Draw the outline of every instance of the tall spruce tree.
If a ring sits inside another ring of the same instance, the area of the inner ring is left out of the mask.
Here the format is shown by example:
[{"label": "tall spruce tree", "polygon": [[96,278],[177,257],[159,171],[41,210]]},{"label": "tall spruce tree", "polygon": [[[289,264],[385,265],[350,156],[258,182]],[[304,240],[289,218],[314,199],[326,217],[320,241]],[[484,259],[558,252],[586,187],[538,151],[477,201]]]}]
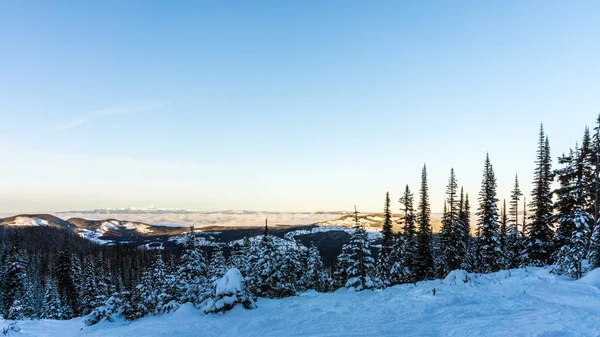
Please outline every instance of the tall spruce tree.
[{"label": "tall spruce tree", "polygon": [[519,229],[518,218],[519,217],[518,210],[519,201],[522,194],[520,189],[517,175],[515,175],[515,182],[511,194],[511,198],[508,205],[510,205],[506,229],[506,235],[504,247],[504,257],[505,267],[510,269],[519,267],[521,264],[521,254],[523,247],[522,243],[523,239],[522,234]]},{"label": "tall spruce tree", "polygon": [[403,258],[406,267],[411,275],[411,281],[414,276],[414,269],[417,253],[417,240],[416,217],[414,210],[414,197],[408,185],[406,185],[404,195],[399,199],[399,203],[403,206],[402,210],[404,214],[403,222],[402,239],[404,253]]},{"label": "tall spruce tree", "polygon": [[498,215],[496,191],[496,180],[492,165],[489,159],[489,155],[486,155],[482,184],[479,196],[478,221],[478,231],[479,235],[477,245],[477,256],[479,272],[486,273],[498,271],[501,266],[501,259],[502,253],[500,245],[498,221]]},{"label": "tall spruce tree", "polygon": [[392,215],[390,207],[390,201],[389,192],[386,192],[386,195],[384,209],[384,220],[382,228],[382,247],[378,257],[377,266],[377,271],[378,277],[384,285],[388,285],[390,282],[390,272],[391,268],[394,263],[392,253],[394,246],[394,236],[392,228]]},{"label": "tall spruce tree", "polygon": [[565,165],[560,169],[555,171],[559,178],[560,186],[556,191],[558,197],[557,204],[559,226],[557,232],[554,260],[556,267],[555,271],[560,274],[568,274],[575,278],[580,278],[584,271],[583,261],[587,253],[588,241],[592,217],[584,211],[586,195],[585,189],[589,186],[586,179],[590,178],[584,172],[586,163],[580,155],[580,149],[576,148],[575,152],[571,150],[568,156],[564,155],[559,158],[559,164]]},{"label": "tall spruce tree", "polygon": [[500,246],[502,253],[502,261],[501,266],[505,268],[506,262],[507,239],[508,227],[508,217],[506,205],[506,199],[503,199],[503,205],[501,206],[499,223],[500,225],[499,232]]},{"label": "tall spruce tree", "polygon": [[430,212],[431,214],[428,192],[427,173],[425,164],[422,170],[421,184],[419,202],[417,213],[417,224],[418,228],[417,235],[417,249],[414,267],[414,276],[416,280],[424,280],[433,279],[434,275],[434,263],[432,245],[432,230],[430,220]]},{"label": "tall spruce tree", "polygon": [[551,162],[549,142],[547,137],[544,133],[543,126],[541,126],[539,136],[536,164],[534,175],[532,198],[530,206],[534,213],[530,216],[531,222],[528,228],[529,230],[526,237],[525,250],[526,263],[537,266],[542,266],[552,261],[551,257],[553,245],[553,209],[551,185],[553,180],[553,174],[551,171]]},{"label": "tall spruce tree", "polygon": [[468,246],[471,238],[470,227],[470,207],[468,199],[468,193],[465,198],[465,196],[462,186],[461,189],[459,202],[458,223],[458,236],[462,243],[462,251],[459,252],[459,258],[461,262],[465,259],[468,250]]},{"label": "tall spruce tree", "polygon": [[593,222],[591,230],[592,233],[591,238],[588,256],[591,264],[593,268],[600,268],[600,115],[599,113],[591,142],[591,153],[589,160],[592,168],[594,172],[589,186],[588,188],[592,195],[592,199],[593,205],[590,206],[590,212],[592,215]]},{"label": "tall spruce tree", "polygon": [[454,170],[452,167],[446,192],[447,196],[444,207],[443,225],[440,240],[440,261],[438,264],[438,273],[440,277],[445,277],[449,272],[460,268],[466,249],[464,242],[464,229],[460,219],[460,207],[458,195],[458,186]]}]

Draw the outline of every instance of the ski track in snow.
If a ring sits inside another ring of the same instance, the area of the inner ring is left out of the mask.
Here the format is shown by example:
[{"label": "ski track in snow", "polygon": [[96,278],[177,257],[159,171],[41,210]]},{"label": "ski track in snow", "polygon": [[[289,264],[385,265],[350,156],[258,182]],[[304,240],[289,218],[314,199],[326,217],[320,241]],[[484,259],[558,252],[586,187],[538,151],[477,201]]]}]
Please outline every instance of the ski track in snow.
[{"label": "ski track in snow", "polygon": [[[279,336],[481,336],[600,336],[600,293],[598,281],[574,281],[565,277],[555,277],[542,268],[531,268],[527,271],[522,269],[507,271],[486,275],[468,274],[471,279],[467,284],[462,282],[462,274],[444,281],[436,280],[396,286],[380,291],[355,292],[344,289],[326,295],[311,291],[286,299],[259,299],[255,311],[238,307],[224,314],[206,315],[187,304],[175,312],[161,316],[147,317],[131,323],[120,321],[111,323],[103,322],[91,327],[84,327],[82,318],[65,321],[30,321],[18,322],[22,332],[16,336],[87,336],[91,337],[120,336]],[[432,295],[432,288],[436,288],[436,296]],[[4,327],[9,323],[1,321]]]}]

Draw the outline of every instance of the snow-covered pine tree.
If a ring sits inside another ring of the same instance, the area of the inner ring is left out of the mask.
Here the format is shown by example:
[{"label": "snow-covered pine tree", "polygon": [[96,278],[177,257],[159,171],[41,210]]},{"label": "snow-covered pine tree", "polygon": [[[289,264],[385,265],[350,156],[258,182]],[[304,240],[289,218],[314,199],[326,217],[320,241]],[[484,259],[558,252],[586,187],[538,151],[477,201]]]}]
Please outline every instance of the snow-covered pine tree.
[{"label": "snow-covered pine tree", "polygon": [[517,175],[515,175],[515,181],[509,203],[508,224],[506,227],[506,234],[504,252],[505,267],[510,269],[517,268],[521,265],[521,253],[523,248],[522,244],[523,240],[521,232],[519,231],[518,218],[518,208],[520,197],[522,193],[520,189]]},{"label": "snow-covered pine tree", "polygon": [[456,247],[460,248],[457,252],[458,257],[456,258],[461,262],[460,264],[461,266],[468,252],[468,247],[471,239],[470,214],[470,207],[468,199],[468,193],[465,197],[464,192],[462,186],[459,199],[458,222],[456,227],[457,231],[457,237],[462,243]]},{"label": "snow-covered pine tree", "polygon": [[334,274],[334,284],[336,288],[346,287],[344,286],[348,280],[348,271],[351,263],[350,258],[351,260],[351,248],[349,244],[344,244],[339,255],[337,256],[335,265]]},{"label": "snow-covered pine tree", "polygon": [[507,264],[507,244],[508,238],[507,240],[508,232],[508,217],[506,203],[506,199],[503,199],[503,203],[500,212],[499,225],[500,223],[499,232],[500,248],[502,252],[501,256],[501,260],[500,262],[501,268],[506,268]]},{"label": "snow-covered pine tree", "polygon": [[220,279],[224,275],[226,271],[226,261],[221,247],[217,243],[213,249],[208,268],[209,279],[211,284]]},{"label": "snow-covered pine tree", "polygon": [[244,278],[238,269],[232,268],[220,279],[215,282],[213,291],[204,310],[205,313],[218,313],[230,310],[237,305],[241,305],[246,309],[252,309],[256,307],[251,297],[247,292],[244,285]]},{"label": "snow-covered pine tree", "polygon": [[[23,251],[22,251],[19,237],[15,233],[10,237],[8,249],[5,252],[2,263],[2,269],[0,281],[0,286],[2,303],[2,316],[11,319],[10,312],[11,308],[16,305],[21,306],[25,295],[26,279],[27,260]],[[21,312],[13,308],[13,314],[21,315]]]},{"label": "snow-covered pine tree", "polygon": [[54,278],[49,275],[46,279],[44,291],[44,295],[41,314],[40,313],[40,318],[44,319],[48,319],[63,320],[71,318],[72,313],[69,307],[65,304],[60,295],[58,289],[57,284]]},{"label": "snow-covered pine tree", "polygon": [[206,296],[208,284],[208,271],[202,250],[197,244],[196,238],[191,234],[186,236],[183,253],[180,259],[179,266],[177,273],[177,282],[178,300],[181,304],[190,302],[196,306],[200,305]]},{"label": "snow-covered pine tree", "polygon": [[91,255],[84,258],[83,283],[82,291],[80,295],[81,315],[88,315],[91,311],[101,303],[97,303],[96,298],[98,295],[97,291],[96,274],[94,261]]},{"label": "snow-covered pine tree", "polygon": [[557,232],[556,244],[554,258],[556,267],[555,271],[560,274],[568,274],[577,279],[581,277],[584,271],[583,262],[586,256],[589,242],[589,228],[593,220],[589,214],[583,210],[586,196],[584,191],[588,185],[586,181],[587,176],[584,173],[583,165],[587,165],[580,155],[578,147],[574,153],[571,149],[569,156],[564,155],[559,158],[559,164],[563,164],[565,167],[555,171],[559,178],[560,186],[556,191],[558,198],[556,205],[559,212],[558,217],[559,226]]},{"label": "snow-covered pine tree", "polygon": [[590,180],[588,188],[592,195],[592,204],[589,211],[592,215],[592,223],[590,243],[588,257],[593,268],[600,268],[600,183],[599,178],[600,174],[600,115],[599,113],[591,142],[591,154],[588,159],[590,165],[594,172]]},{"label": "snow-covered pine tree", "polygon": [[132,308],[130,312],[124,312],[125,318],[131,320],[151,315],[168,312],[175,307],[175,300],[176,289],[173,276],[167,273],[165,264],[160,254],[156,254],[153,262],[153,266],[143,271],[141,280],[134,290],[131,299],[131,303],[127,304]]},{"label": "snow-covered pine tree", "polygon": [[352,288],[358,291],[373,289],[377,287],[377,281],[375,278],[375,271],[374,260],[371,256],[368,234],[358,221],[358,213],[355,209],[355,228],[351,236],[350,241],[347,245],[349,245],[349,264],[347,272],[348,279],[345,285],[348,288]]},{"label": "snow-covered pine tree", "polygon": [[[414,277],[414,268],[417,252],[416,220],[416,216],[414,212],[414,197],[408,185],[406,185],[404,195],[399,199],[399,203],[405,207],[401,208],[404,213],[402,239],[401,243],[403,243],[403,258],[404,266],[407,268],[411,275],[411,279],[408,281],[412,281]],[[397,241],[396,245],[401,241]]]},{"label": "snow-covered pine tree", "polygon": [[87,326],[92,325],[104,320],[112,322],[116,316],[122,315],[123,303],[122,294],[116,291],[115,287],[113,287],[112,295],[103,303],[95,308],[88,316],[84,321]]},{"label": "snow-covered pine tree", "polygon": [[296,276],[300,271],[295,269],[302,267],[296,252],[292,249],[285,249],[289,247],[280,247],[268,230],[268,225],[265,225],[265,232],[262,239],[255,250],[251,251],[249,258],[249,268],[251,272],[248,278],[250,289],[255,297],[280,298],[296,295]]},{"label": "snow-covered pine tree", "polygon": [[466,247],[464,245],[464,235],[462,225],[460,222],[459,215],[460,208],[458,194],[458,186],[454,170],[452,167],[446,192],[447,196],[444,205],[444,213],[442,221],[442,229],[440,239],[440,255],[438,265],[438,276],[445,277],[449,272],[460,268]]},{"label": "snow-covered pine tree", "polygon": [[97,262],[94,269],[95,277],[95,283],[96,287],[95,291],[94,308],[98,306],[102,305],[106,302],[110,295],[109,291],[111,282],[108,273],[108,269],[103,255],[102,253],[98,255]]},{"label": "snow-covered pine tree", "polygon": [[251,245],[248,236],[245,236],[243,240],[242,239],[242,244],[237,247],[233,247],[229,259],[227,263],[228,269],[235,268],[239,270],[242,274],[242,275],[246,276],[245,271],[247,269],[246,265],[247,263],[250,246]]},{"label": "snow-covered pine tree", "polygon": [[540,129],[536,165],[534,176],[532,196],[533,200],[531,201],[530,206],[534,213],[530,216],[531,222],[528,227],[528,232],[526,237],[525,248],[527,259],[526,263],[537,266],[542,266],[551,261],[553,237],[553,210],[551,184],[553,180],[553,175],[551,169],[551,163],[550,150],[548,138],[544,135],[543,124]]},{"label": "snow-covered pine tree", "polygon": [[498,222],[498,214],[496,192],[496,179],[494,174],[492,165],[489,159],[489,155],[486,155],[482,184],[479,196],[478,221],[478,230],[479,236],[477,242],[477,248],[478,266],[479,272],[484,273],[494,272],[500,270],[502,253],[500,246]]},{"label": "snow-covered pine tree", "polygon": [[76,312],[78,305],[77,290],[77,286],[73,277],[72,269],[73,267],[73,254],[69,240],[65,238],[65,241],[57,255],[55,269],[58,291],[64,304],[70,308],[72,312]]},{"label": "snow-covered pine tree", "polygon": [[576,203],[579,201],[574,192],[575,184],[577,180],[577,171],[576,156],[571,148],[568,155],[563,154],[558,160],[558,164],[564,166],[554,171],[558,178],[560,185],[554,192],[557,196],[557,200],[555,206],[558,212],[558,226],[554,243],[556,251],[569,243],[574,227],[573,220],[571,216],[575,208]]},{"label": "snow-covered pine tree", "polygon": [[313,244],[309,249],[306,264],[306,268],[301,277],[301,282],[306,289],[313,289],[319,292],[326,292],[331,290],[332,285],[332,281],[328,274],[323,270],[323,263],[318,249]]},{"label": "snow-covered pine tree", "polygon": [[408,283],[413,281],[412,273],[409,267],[410,263],[409,265],[407,258],[407,237],[403,235],[395,235],[395,243],[392,252],[392,259],[394,263],[391,268],[389,282],[390,286],[398,284]]},{"label": "snow-covered pine tree", "polygon": [[430,213],[431,213],[428,194],[427,173],[425,164],[423,167],[418,210],[417,211],[417,223],[418,227],[417,234],[417,245],[416,258],[414,262],[414,277],[416,281],[431,279],[433,279],[434,274],[434,265],[432,245],[432,232],[430,220]]},{"label": "snow-covered pine tree", "polygon": [[72,308],[74,312],[74,316],[78,316],[81,315],[81,305],[79,293],[80,294],[82,293],[83,281],[82,271],[81,260],[78,255],[72,252],[71,262],[70,277],[74,287],[74,296],[71,301],[72,301]]},{"label": "snow-covered pine tree", "polygon": [[377,259],[377,274],[380,281],[386,286],[390,284],[390,272],[394,263],[392,253],[394,245],[394,238],[392,222],[392,216],[390,206],[390,201],[389,192],[386,192],[386,195],[384,209],[384,220],[382,228],[382,247]]}]

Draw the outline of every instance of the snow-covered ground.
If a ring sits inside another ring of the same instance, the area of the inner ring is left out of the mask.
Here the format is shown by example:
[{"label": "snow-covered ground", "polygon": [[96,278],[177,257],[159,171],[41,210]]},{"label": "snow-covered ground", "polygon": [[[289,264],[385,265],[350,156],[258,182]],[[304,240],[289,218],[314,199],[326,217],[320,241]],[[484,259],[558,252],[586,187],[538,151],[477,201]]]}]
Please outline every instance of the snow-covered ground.
[{"label": "snow-covered ground", "polygon": [[[357,293],[343,289],[331,294],[322,294],[311,291],[296,297],[281,299],[259,299],[257,309],[249,310],[238,308],[221,315],[207,315],[187,305],[175,312],[157,317],[147,317],[131,323],[120,321],[112,323],[103,322],[91,327],[84,327],[82,319],[66,321],[25,321],[18,324],[22,330],[14,336],[115,336],[371,336],[545,336],[600,336],[600,270],[593,271],[582,280],[574,281],[565,277],[555,277],[540,267],[527,270],[522,269],[481,275],[455,273],[444,281],[437,280],[397,286],[381,291],[365,291]],[[4,327],[9,323],[0,321]],[[434,287],[437,295],[431,294]]]},{"label": "snow-covered ground", "polygon": [[[319,225],[308,230],[297,230],[286,233],[284,236],[285,239],[294,241],[296,236],[306,235],[318,233],[322,232],[339,231],[344,231],[351,235],[354,231],[354,229],[350,227],[341,226],[325,225],[319,224]],[[378,229],[369,228],[367,231],[369,238],[369,240],[373,241],[382,238],[381,229],[377,228]]]},{"label": "snow-covered ground", "polygon": [[18,216],[15,219],[12,223],[7,224],[7,225],[12,226],[27,227],[32,226],[48,226],[48,221],[44,219],[33,217]]}]

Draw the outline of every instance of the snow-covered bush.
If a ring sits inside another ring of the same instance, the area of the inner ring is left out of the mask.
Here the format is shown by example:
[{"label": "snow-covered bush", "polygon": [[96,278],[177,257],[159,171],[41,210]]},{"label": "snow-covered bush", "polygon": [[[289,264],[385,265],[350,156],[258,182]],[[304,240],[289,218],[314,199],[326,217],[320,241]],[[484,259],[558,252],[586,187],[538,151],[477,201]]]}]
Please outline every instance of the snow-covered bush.
[{"label": "snow-covered bush", "polygon": [[114,321],[115,317],[121,314],[122,308],[122,299],[120,298],[120,294],[116,293],[108,299],[107,299],[105,303],[95,308],[91,313],[85,320],[85,324],[89,326],[100,322],[105,319],[110,322]]},{"label": "snow-covered bush", "polygon": [[207,301],[204,311],[206,313],[216,313],[228,311],[240,303],[245,309],[250,309],[255,308],[255,304],[247,293],[244,286],[243,276],[238,269],[232,268],[220,279],[214,283],[215,288],[212,296]]}]

